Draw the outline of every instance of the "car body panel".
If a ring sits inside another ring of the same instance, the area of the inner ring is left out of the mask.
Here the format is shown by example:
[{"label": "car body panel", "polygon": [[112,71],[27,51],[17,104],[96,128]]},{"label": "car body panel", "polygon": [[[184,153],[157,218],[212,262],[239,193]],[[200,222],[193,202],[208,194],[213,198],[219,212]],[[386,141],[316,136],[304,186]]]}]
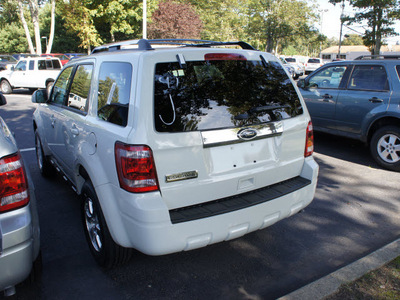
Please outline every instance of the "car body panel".
[{"label": "car body panel", "polygon": [[[15,285],[27,278],[31,271],[33,263],[39,254],[40,248],[40,237],[39,220],[33,182],[30,175],[29,171],[26,171],[29,189],[29,194],[30,200],[28,204],[20,208],[0,213],[0,291],[8,289],[13,289]],[[0,159],[18,152],[18,147],[12,134],[2,118],[0,116]]]},{"label": "car body panel", "polygon": [[[306,131],[310,118],[306,109],[298,115],[269,123],[271,134],[263,138],[226,144],[218,140],[219,146],[209,145],[205,142],[212,130],[199,130],[180,132],[159,132],[155,127],[155,86],[155,66],[159,63],[176,63],[178,57],[183,57],[186,62],[204,61],[205,56],[210,53],[234,55],[239,54],[262,65],[264,61],[282,66],[278,59],[271,55],[249,50],[187,48],[183,49],[172,48],[152,51],[125,50],[113,56],[106,52],[72,60],[63,68],[73,67],[75,71],[82,64],[93,64],[93,77],[88,97],[90,104],[86,113],[67,106],[68,96],[64,99],[64,104],[42,103],[34,113],[34,120],[42,140],[45,153],[65,174],[80,194],[84,179],[78,171],[83,168],[93,184],[113,240],[122,247],[132,247],[148,254],[157,255],[186,250],[237,237],[251,231],[266,227],[279,220],[294,214],[309,204],[313,198],[317,182],[318,166],[312,157],[304,158]],[[184,207],[194,206],[223,198],[245,194],[301,175],[311,182],[305,187],[262,204],[235,211],[176,225],[171,222],[170,211]],[[132,145],[145,145],[151,148],[156,168],[159,190],[145,193],[131,193],[122,189],[118,179],[115,152],[116,142]],[[103,64],[122,63],[126,63],[132,70],[128,91],[123,91],[122,85],[127,83],[115,74],[110,74],[106,79],[113,83],[109,94],[121,81],[118,91],[131,99],[127,105],[129,112],[126,125],[118,125],[101,118],[98,112],[101,108],[98,99],[100,93],[99,83],[104,83],[99,78]],[[57,92],[56,87],[63,73],[61,73],[54,86],[50,98]],[[298,100],[304,108],[304,103],[298,90],[294,88]],[[285,74],[285,84],[292,86],[292,80]],[[219,136],[227,128],[220,128],[213,133]],[[47,124],[52,124],[50,117],[54,117],[54,129]],[[167,180],[175,176],[183,180]],[[197,175],[185,177],[188,173]],[[239,227],[245,228],[235,231]]]}]

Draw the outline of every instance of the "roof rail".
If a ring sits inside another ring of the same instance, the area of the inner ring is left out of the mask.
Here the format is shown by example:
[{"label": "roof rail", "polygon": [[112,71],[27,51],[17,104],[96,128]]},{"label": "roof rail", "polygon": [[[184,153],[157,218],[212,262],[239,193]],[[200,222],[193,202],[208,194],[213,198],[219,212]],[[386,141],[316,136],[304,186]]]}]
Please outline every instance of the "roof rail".
[{"label": "roof rail", "polygon": [[121,50],[124,46],[128,46],[137,45],[137,50],[154,50],[153,45],[168,45],[188,47],[205,47],[228,46],[239,46],[243,49],[252,50],[257,50],[247,43],[242,41],[232,42],[220,42],[204,40],[188,39],[149,39],[151,40],[143,39],[138,40],[130,40],[113,43],[97,47],[90,53],[92,54],[97,53],[105,51],[116,51]]},{"label": "roof rail", "polygon": [[363,55],[356,58],[354,59],[356,60],[360,60],[377,59],[400,59],[400,55]]}]

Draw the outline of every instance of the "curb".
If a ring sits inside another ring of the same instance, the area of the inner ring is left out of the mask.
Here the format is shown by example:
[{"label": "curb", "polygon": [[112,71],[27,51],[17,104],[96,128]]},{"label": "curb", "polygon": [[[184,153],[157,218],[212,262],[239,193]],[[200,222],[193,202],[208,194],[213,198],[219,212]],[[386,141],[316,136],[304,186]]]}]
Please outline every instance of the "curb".
[{"label": "curb", "polygon": [[336,292],[342,284],[345,284],[355,280],[361,277],[365,274],[382,266],[388,263],[400,255],[400,238],[393,242],[352,263],[336,271],[282,297],[278,298],[278,300],[322,299]]}]

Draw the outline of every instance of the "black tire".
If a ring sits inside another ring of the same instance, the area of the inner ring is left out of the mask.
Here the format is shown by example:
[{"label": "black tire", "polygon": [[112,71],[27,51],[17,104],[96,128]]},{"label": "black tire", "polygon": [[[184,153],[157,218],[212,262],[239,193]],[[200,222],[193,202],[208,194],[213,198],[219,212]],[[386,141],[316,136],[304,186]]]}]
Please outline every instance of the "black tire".
[{"label": "black tire", "polygon": [[386,126],[377,130],[373,135],[370,144],[370,148],[371,154],[375,161],[381,166],[387,169],[395,171],[400,171],[400,127],[394,126]]},{"label": "black tire", "polygon": [[82,201],[82,220],[84,232],[91,252],[98,264],[105,269],[109,269],[119,265],[121,265],[129,261],[133,253],[133,249],[121,247],[114,242],[109,231],[103,214],[95,191],[91,182],[90,181],[86,181],[83,186],[81,195]]},{"label": "black tire", "polygon": [[55,173],[55,169],[53,166],[44,154],[40,137],[36,129],[35,134],[35,146],[37,162],[40,171],[42,175],[42,176],[47,178],[52,177]]},{"label": "black tire", "polygon": [[1,79],[0,85],[0,89],[3,94],[11,94],[13,90],[9,82],[5,79],[3,79],[2,81]]}]

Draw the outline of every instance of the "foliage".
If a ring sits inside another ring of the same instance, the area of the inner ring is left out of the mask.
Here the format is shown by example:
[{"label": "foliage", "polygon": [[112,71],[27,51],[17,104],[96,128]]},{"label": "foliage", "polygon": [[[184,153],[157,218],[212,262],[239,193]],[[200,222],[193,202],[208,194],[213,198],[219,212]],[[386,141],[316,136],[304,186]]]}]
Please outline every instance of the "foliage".
[{"label": "foliage", "polygon": [[150,24],[148,29],[150,38],[176,38],[199,39],[202,28],[203,27],[202,22],[192,6],[189,4],[180,3],[167,0],[167,1],[159,3],[159,8],[152,14],[152,23]]},{"label": "foliage", "polygon": [[27,53],[29,49],[24,30],[18,23],[14,22],[13,23],[5,25],[0,30],[0,53]]},{"label": "foliage", "polygon": [[[363,36],[363,41],[364,45],[370,48],[371,54],[379,54],[381,45],[384,38],[391,35],[395,35],[396,33],[393,27],[394,21],[400,17],[400,0],[347,0],[351,6],[360,10],[352,17],[343,17],[343,22],[347,24],[360,23],[366,22],[368,27]],[[343,0],[328,0],[332,3],[339,3]]]},{"label": "foliage", "polygon": [[360,35],[356,34],[349,34],[351,35],[346,35],[343,41],[342,40],[342,45],[345,46],[358,45],[362,45],[363,43],[363,39]]}]

